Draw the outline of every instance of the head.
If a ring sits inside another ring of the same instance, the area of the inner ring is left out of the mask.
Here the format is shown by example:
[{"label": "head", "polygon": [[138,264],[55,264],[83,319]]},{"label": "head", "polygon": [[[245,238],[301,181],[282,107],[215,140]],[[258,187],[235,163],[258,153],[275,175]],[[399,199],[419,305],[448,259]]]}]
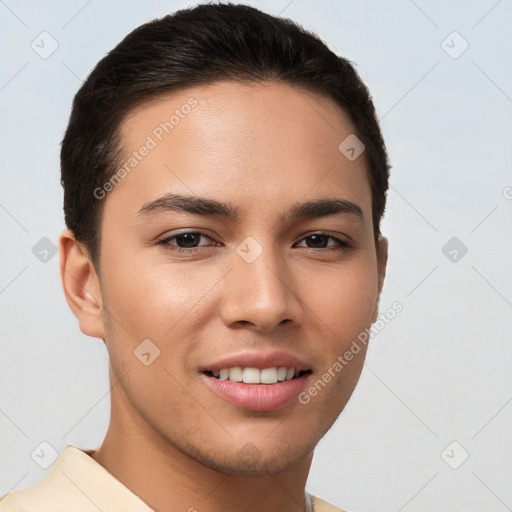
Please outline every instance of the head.
[{"label": "head", "polygon": [[[331,371],[335,361],[376,318],[386,267],[387,245],[379,230],[385,206],[390,165],[369,92],[348,60],[335,55],[315,36],[289,20],[273,17],[247,5],[199,5],[138,27],[98,63],[76,95],[60,153],[66,227],[61,239],[61,271],[66,297],[84,333],[105,340],[114,374],[123,378],[113,399],[112,413],[154,435],[155,444],[177,450],[211,468],[231,473],[261,474],[286,470],[310,453],[341,412],[354,389],[362,369],[366,346],[340,371]],[[251,367],[253,354],[278,358],[296,357],[306,388],[331,369],[330,381],[306,404],[296,398],[271,408],[250,407],[226,401],[210,386],[225,357],[245,358]]]}]

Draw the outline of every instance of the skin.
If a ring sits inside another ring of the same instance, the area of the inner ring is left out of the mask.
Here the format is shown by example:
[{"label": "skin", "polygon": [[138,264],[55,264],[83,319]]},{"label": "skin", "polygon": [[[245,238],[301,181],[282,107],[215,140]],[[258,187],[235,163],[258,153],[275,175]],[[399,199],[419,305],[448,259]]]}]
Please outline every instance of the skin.
[{"label": "skin", "polygon": [[[345,114],[330,100],[287,85],[268,82],[247,85],[219,82],[167,95],[137,107],[121,125],[121,140],[127,156],[142,145],[153,129],[194,96],[199,103],[104,199],[100,264],[97,273],[84,246],[66,229],[60,237],[61,275],[66,298],[84,334],[104,339],[110,356],[111,422],[103,444],[90,455],[156,511],[206,510],[216,512],[267,510],[273,512],[304,510],[304,490],[315,446],[344,408],[358,380],[365,355],[365,348],[306,405],[296,400],[274,411],[249,411],[224,402],[205,385],[199,369],[206,364],[245,350],[283,349],[298,356],[313,368],[307,385],[314,383],[377,317],[379,297],[385,274],[388,242],[383,238],[375,245],[365,154],[350,162],[337,147],[355,129]],[[240,211],[239,220],[161,210],[138,216],[139,208],[167,192],[204,197],[230,203]],[[279,218],[296,203],[320,198],[339,198],[358,204],[364,216],[345,214],[283,222]],[[136,347],[147,337],[160,349],[160,356],[147,367],[133,354]],[[249,264],[235,250],[249,236],[261,245],[262,254]],[[157,241],[176,234],[178,230],[206,234],[188,245],[174,237],[164,246]],[[312,243],[311,233],[329,232]],[[340,248],[331,234],[351,245]],[[189,253],[172,252],[180,243]]]}]

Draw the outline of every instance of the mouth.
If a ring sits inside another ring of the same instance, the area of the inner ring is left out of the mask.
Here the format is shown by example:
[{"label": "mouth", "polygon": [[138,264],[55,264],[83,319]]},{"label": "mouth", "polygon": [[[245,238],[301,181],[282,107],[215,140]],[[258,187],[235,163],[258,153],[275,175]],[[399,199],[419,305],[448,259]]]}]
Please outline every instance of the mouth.
[{"label": "mouth", "polygon": [[274,352],[265,354],[252,352],[234,355],[199,369],[204,382],[215,395],[230,404],[242,409],[258,411],[269,411],[279,409],[291,404],[304,388],[313,371],[312,367],[298,358],[290,354],[282,352]]}]

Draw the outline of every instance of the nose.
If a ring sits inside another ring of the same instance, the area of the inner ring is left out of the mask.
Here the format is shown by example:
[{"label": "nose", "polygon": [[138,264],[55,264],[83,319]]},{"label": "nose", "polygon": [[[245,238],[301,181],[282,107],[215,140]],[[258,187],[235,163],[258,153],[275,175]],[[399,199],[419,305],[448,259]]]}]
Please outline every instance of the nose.
[{"label": "nose", "polygon": [[235,252],[233,256],[233,268],[227,275],[225,279],[221,304],[221,316],[226,326],[233,328],[250,328],[257,331],[268,333],[281,324],[287,324],[297,326],[301,324],[303,311],[299,290],[294,276],[286,262],[272,250],[264,247],[262,253],[252,262],[247,261]]}]

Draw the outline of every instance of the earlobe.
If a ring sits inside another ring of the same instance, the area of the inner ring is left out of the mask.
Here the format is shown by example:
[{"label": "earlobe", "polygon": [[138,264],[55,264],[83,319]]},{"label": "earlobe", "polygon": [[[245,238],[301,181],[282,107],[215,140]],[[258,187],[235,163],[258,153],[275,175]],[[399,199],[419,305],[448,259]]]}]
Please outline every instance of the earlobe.
[{"label": "earlobe", "polygon": [[60,265],[61,280],[66,300],[71,309],[78,320],[80,329],[83,333],[89,336],[105,339],[105,330],[103,314],[103,303],[98,276],[86,250],[76,239],[72,231],[66,229],[61,233],[59,241]]},{"label": "earlobe", "polygon": [[379,236],[379,238],[376,250],[377,254],[377,260],[378,282],[377,297],[374,311],[373,316],[372,323],[376,321],[378,317],[379,307],[380,298],[383,286],[386,273],[387,264],[388,256],[388,241],[384,236]]}]

